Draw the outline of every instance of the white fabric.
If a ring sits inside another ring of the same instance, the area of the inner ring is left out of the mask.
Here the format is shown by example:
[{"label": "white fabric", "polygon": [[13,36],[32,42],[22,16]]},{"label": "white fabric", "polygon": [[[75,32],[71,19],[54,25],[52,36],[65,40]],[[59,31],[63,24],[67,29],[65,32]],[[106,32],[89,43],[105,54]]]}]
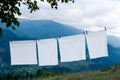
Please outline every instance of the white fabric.
[{"label": "white fabric", "polygon": [[39,40],[37,41],[38,49],[39,62],[39,66],[46,66],[49,65],[47,66],[52,65],[57,65],[58,63],[58,58],[57,45],[57,40],[55,39],[42,39],[44,40]]},{"label": "white fabric", "polygon": [[86,59],[85,50],[85,36],[82,34],[78,35],[70,36],[66,37],[62,37],[57,40],[59,40],[60,54],[61,58],[61,62],[67,62],[72,61],[85,60]]},{"label": "white fabric", "polygon": [[36,41],[11,41],[10,43],[9,41],[10,47],[11,61],[11,65],[26,65],[33,64],[37,64],[37,60],[36,47]]},{"label": "white fabric", "polygon": [[88,34],[86,34],[87,43],[90,57],[92,59],[102,57],[108,56],[107,45],[107,38],[106,31],[100,31],[96,32],[88,32]]}]

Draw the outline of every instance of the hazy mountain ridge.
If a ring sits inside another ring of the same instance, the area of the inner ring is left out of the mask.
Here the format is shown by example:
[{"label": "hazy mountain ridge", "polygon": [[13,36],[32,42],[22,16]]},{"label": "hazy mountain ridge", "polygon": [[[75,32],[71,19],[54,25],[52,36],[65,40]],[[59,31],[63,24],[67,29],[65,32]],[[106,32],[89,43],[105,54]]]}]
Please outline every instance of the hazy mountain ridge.
[{"label": "hazy mountain ridge", "polygon": [[120,37],[116,37],[116,36],[109,35],[108,38],[108,43],[114,47],[119,49],[120,47]]},{"label": "hazy mountain ridge", "polygon": [[[82,30],[79,30],[70,26],[69,26],[62,24],[49,20],[33,20],[35,21],[29,20],[24,20],[26,21],[21,21],[21,23],[20,27],[13,31],[13,30],[8,29],[4,29],[3,32],[3,38],[0,39],[1,43],[0,41],[0,47],[1,49],[5,49],[5,51],[1,52],[0,55],[1,55],[0,58],[0,63],[1,65],[4,64],[8,66],[8,67],[12,67],[10,65],[10,60],[9,45],[8,41],[21,40],[26,40],[41,39],[52,38],[56,38],[60,36],[62,37],[63,36],[68,36],[72,35],[81,34],[82,32]],[[68,63],[62,63],[57,66],[58,67],[60,68],[61,66],[61,70],[66,71],[67,69],[72,72],[76,72],[88,70],[99,70],[97,69],[108,67],[118,63],[120,63],[120,58],[119,58],[120,56],[119,51],[120,53],[120,48],[117,47],[117,48],[113,46],[111,46],[111,42],[110,44],[109,40],[112,40],[108,38],[108,43],[109,41],[108,45],[109,57],[107,58],[100,58],[88,61],[80,61]],[[45,68],[45,70],[52,70],[50,71],[54,70],[53,67],[49,67],[51,68]],[[55,69],[58,70],[58,68]],[[114,42],[113,40],[112,42]],[[4,26],[5,28],[5,25]]]},{"label": "hazy mountain ridge", "polygon": [[29,36],[36,39],[51,38],[56,38],[60,36],[62,37],[63,36],[67,36],[71,35],[80,34],[81,32],[81,31],[77,29],[70,26],[65,25],[49,20],[33,20],[35,21],[30,21],[23,23],[25,22],[21,23],[20,30],[21,30],[27,34]]}]

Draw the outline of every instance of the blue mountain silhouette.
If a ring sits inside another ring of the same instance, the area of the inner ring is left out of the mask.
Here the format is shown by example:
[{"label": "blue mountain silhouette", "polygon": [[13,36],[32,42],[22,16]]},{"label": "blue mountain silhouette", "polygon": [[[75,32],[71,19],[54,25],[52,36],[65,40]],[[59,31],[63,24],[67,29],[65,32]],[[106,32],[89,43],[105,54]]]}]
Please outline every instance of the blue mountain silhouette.
[{"label": "blue mountain silhouette", "polygon": [[[41,39],[52,38],[56,38],[60,36],[60,37],[73,35],[80,34],[84,31],[83,30],[77,29],[73,27],[59,23],[54,21],[48,20],[20,20],[21,22],[20,28],[19,26],[16,30],[13,30],[4,28],[3,31],[3,36],[4,37],[0,38],[0,62],[1,66],[3,64],[8,66],[11,67],[10,64],[10,60],[9,43],[7,42],[11,41],[16,40],[28,40]],[[117,48],[112,46],[111,43],[108,43],[108,45],[109,57],[105,58],[100,58],[92,60],[85,61],[81,61],[69,63],[62,63],[58,66],[65,67],[66,67],[72,69],[74,70],[72,71],[92,70],[94,70],[103,68],[111,66],[115,64],[120,63],[120,58],[119,58],[120,56],[119,51],[120,53],[120,49],[119,47]],[[0,22],[0,26],[5,27],[5,25],[1,23]],[[116,39],[114,37],[110,36],[111,37],[115,39],[115,43],[116,41]],[[108,38],[108,40],[112,40],[110,39]],[[112,42],[114,42],[113,40]]]}]

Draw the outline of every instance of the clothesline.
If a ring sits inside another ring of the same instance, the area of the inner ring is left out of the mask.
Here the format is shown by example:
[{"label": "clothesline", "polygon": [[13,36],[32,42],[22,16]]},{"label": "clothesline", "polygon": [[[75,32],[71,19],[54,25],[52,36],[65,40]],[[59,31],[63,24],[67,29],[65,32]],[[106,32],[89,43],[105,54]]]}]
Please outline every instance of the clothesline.
[{"label": "clothesline", "polygon": [[[104,29],[109,30],[107,29],[112,29],[118,27],[120,27],[120,25],[116,26],[108,27],[104,27]],[[29,35],[21,30],[19,31],[23,32],[27,37]],[[87,31],[86,29],[85,31]]]},{"label": "clothesline", "polygon": [[[116,26],[106,27],[105,26],[103,30],[107,30],[105,31],[112,29],[119,27],[120,27],[120,25]],[[23,31],[19,29],[22,33],[23,32],[26,36],[30,36],[28,34]],[[5,41],[0,41],[1,42],[8,42],[10,40],[3,40]],[[88,32],[87,30],[84,30],[83,33],[84,34]],[[34,40],[35,40],[35,38],[31,38]],[[61,36],[58,36],[59,39]],[[10,41],[12,41],[11,39]],[[101,30],[100,29],[100,31],[101,31]],[[7,37],[7,39],[8,39],[8,38]]]},{"label": "clothesline", "polygon": [[[103,30],[108,31],[107,30],[115,28],[120,27],[120,26],[113,26],[111,27],[105,27],[103,28],[105,29],[101,30],[98,31],[103,31]],[[84,30],[83,32],[84,36],[86,34],[88,34],[88,30]],[[90,32],[91,32],[91,31],[90,30]]]},{"label": "clothesline", "polygon": [[118,27],[120,27],[120,25],[116,26],[114,26],[106,28],[107,29],[112,29]]},{"label": "clothesline", "polygon": [[[116,26],[108,27],[103,27],[104,29],[103,30],[108,31],[106,30],[113,29],[119,27],[120,27],[120,25]],[[84,30],[83,33],[86,32],[88,32],[88,30]],[[102,31],[102,30],[98,30],[101,31]]]},{"label": "clothesline", "polygon": [[[9,42],[10,46],[11,64],[12,65],[36,65],[43,66],[58,65],[59,63],[58,54],[59,52],[60,56],[60,62],[69,62],[73,61],[86,60],[86,46],[88,46],[89,55],[90,59],[93,59],[103,57],[108,57],[107,44],[107,37],[105,29],[104,31],[100,31],[92,33],[90,33],[87,35],[86,36],[82,34],[70,36],[58,38],[58,42],[57,44],[57,39],[54,38],[50,39],[37,40],[37,44],[36,42],[32,40],[26,41],[15,41]],[[87,45],[85,45],[85,40],[86,42]],[[58,48],[60,50],[58,53]],[[58,45],[59,47],[59,48],[57,47]]]}]

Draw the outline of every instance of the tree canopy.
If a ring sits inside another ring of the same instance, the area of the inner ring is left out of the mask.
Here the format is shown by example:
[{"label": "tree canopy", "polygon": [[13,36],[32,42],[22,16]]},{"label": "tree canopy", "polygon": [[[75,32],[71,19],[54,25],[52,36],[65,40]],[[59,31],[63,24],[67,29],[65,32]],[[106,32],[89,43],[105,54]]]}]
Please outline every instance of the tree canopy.
[{"label": "tree canopy", "polygon": [[[26,5],[30,11],[30,13],[35,12],[37,10],[39,10],[39,8],[37,4],[38,0],[0,0],[0,22],[1,22],[6,24],[6,28],[10,28],[14,30],[15,30],[16,26],[19,26],[20,24],[18,20],[15,15],[19,15],[18,16],[22,15],[22,14],[20,10],[20,6],[22,5]],[[57,9],[58,7],[58,2],[64,3],[73,2],[74,4],[74,0],[46,0],[51,6],[51,8],[53,8]],[[2,36],[2,29],[3,29],[1,25],[0,27],[0,36]],[[45,2],[45,0],[44,0],[40,0],[38,1]]]}]

